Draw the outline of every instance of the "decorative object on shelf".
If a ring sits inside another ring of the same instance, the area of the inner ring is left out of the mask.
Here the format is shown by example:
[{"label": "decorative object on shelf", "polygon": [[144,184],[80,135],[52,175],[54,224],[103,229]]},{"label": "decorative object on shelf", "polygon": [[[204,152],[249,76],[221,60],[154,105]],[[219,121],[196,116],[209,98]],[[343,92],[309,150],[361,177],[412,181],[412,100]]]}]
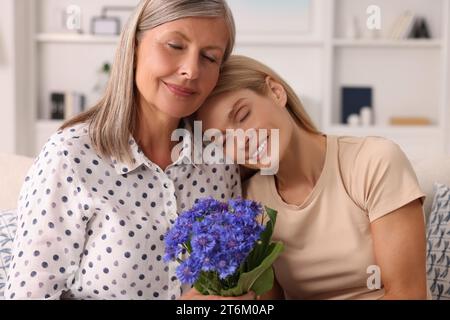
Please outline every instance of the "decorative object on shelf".
[{"label": "decorative object on shelf", "polygon": [[410,33],[410,38],[419,39],[428,39],[432,38],[428,25],[428,24],[425,18],[417,18],[412,29]]},{"label": "decorative object on shelf", "polygon": [[406,11],[396,20],[393,26],[388,35],[388,38],[396,40],[413,39],[430,39],[432,38],[428,24],[425,18],[417,15],[410,11]]},{"label": "decorative object on shelf", "polygon": [[72,5],[58,6],[53,7],[53,14],[52,19],[49,19],[51,24],[50,27],[52,32],[61,33],[72,33],[81,34],[83,33],[82,26],[82,17],[83,17],[81,8],[77,5],[71,4]]},{"label": "decorative object on shelf", "polygon": [[360,116],[357,114],[352,114],[348,116],[347,121],[347,125],[351,127],[356,127],[360,126],[361,122],[360,120]]},{"label": "decorative object on shelf", "polygon": [[362,126],[370,126],[374,124],[374,120],[373,111],[371,107],[366,106],[360,109],[360,121]]},{"label": "decorative object on shelf", "polygon": [[65,97],[64,93],[52,93],[51,96],[51,119],[54,120],[63,120],[64,118],[64,111]]},{"label": "decorative object on shelf", "polygon": [[93,17],[91,23],[91,33],[97,35],[119,35],[120,33],[120,21],[118,18],[114,17]]},{"label": "decorative object on shelf", "polygon": [[349,39],[356,39],[361,37],[361,30],[359,21],[357,17],[355,16],[350,19],[347,26],[346,34],[346,37]]},{"label": "decorative object on shelf", "polygon": [[83,33],[81,27],[82,18],[81,9],[79,6],[75,5],[70,5],[66,7],[65,14],[65,26],[68,31],[73,31],[77,33]]},{"label": "decorative object on shelf", "polygon": [[66,120],[71,118],[81,113],[85,110],[86,100],[84,95],[76,92],[66,92],[65,94],[65,98],[64,119]]},{"label": "decorative object on shelf", "polygon": [[84,95],[74,92],[55,92],[51,94],[51,116],[50,114],[52,120],[65,120],[69,119],[85,110],[86,99]]},{"label": "decorative object on shelf", "polygon": [[389,120],[391,125],[402,126],[428,126],[432,125],[432,121],[428,118],[424,117],[393,117]]},{"label": "decorative object on shelf", "polygon": [[101,16],[93,17],[91,21],[91,33],[97,35],[119,35],[121,31],[121,20],[119,16],[112,17],[108,16],[108,11],[130,11],[134,10],[134,7],[122,6],[108,6],[102,8],[102,12]]},{"label": "decorative object on shelf", "polygon": [[346,124],[350,115],[355,114],[359,116],[362,108],[372,108],[372,87],[342,87],[342,101],[341,108],[342,112],[341,123]]},{"label": "decorative object on shelf", "polygon": [[388,38],[398,40],[406,39],[410,37],[411,30],[412,30],[416,20],[416,16],[413,12],[408,10],[398,17],[392,27],[388,35]]},{"label": "decorative object on shelf", "polygon": [[51,31],[57,33],[76,33],[80,34],[83,33],[82,26],[82,12],[81,8],[77,5],[70,4],[72,5],[57,5],[52,8],[52,19],[49,19],[50,27]]},{"label": "decorative object on shelf", "polygon": [[111,64],[108,62],[104,62],[102,66],[99,69],[97,73],[98,75],[98,79],[93,89],[96,95],[100,96],[101,95],[105,92],[110,75],[111,69]]},{"label": "decorative object on shelf", "polygon": [[[279,36],[283,37],[287,35],[306,35],[312,32],[312,10],[314,1],[310,0],[280,0],[276,2],[272,1],[250,0],[227,0],[228,4],[233,12],[236,21],[237,33],[240,36],[259,36],[264,37],[273,36],[277,37]],[[254,13],[257,8],[257,14]]]},{"label": "decorative object on shelf", "polygon": [[358,114],[354,113],[349,115],[347,118],[347,125],[351,127],[368,127],[373,125],[373,111],[371,107],[369,107],[365,106],[360,109],[360,113]]}]

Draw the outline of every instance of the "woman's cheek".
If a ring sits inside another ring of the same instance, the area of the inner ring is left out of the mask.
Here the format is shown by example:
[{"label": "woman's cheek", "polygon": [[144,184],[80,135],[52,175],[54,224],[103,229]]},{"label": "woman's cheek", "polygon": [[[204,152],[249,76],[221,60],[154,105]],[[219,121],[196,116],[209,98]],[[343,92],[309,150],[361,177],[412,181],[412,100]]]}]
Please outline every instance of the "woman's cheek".
[{"label": "woman's cheek", "polygon": [[201,101],[202,104],[213,90],[215,87],[218,81],[219,77],[219,70],[215,70],[209,73],[210,74],[205,75],[203,80],[204,82],[203,87]]}]

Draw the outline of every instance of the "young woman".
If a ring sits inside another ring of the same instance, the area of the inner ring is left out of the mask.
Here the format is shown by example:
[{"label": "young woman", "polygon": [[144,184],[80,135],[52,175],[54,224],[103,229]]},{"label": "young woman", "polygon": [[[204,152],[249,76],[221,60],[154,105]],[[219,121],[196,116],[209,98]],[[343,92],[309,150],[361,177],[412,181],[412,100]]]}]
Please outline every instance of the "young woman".
[{"label": "young woman", "polygon": [[[136,8],[122,34],[107,91],[101,101],[90,110],[65,124],[46,144],[29,172],[21,192],[18,211],[18,227],[5,296],[9,299],[57,299],[61,298],[86,299],[176,299],[181,295],[181,286],[175,275],[176,264],[166,265],[162,260],[164,249],[163,236],[176,218],[178,212],[193,205],[196,198],[208,196],[225,199],[241,194],[237,166],[207,166],[191,164],[183,160],[190,159],[189,148],[182,150],[174,160],[171,156],[172,149],[177,142],[170,141],[172,132],[179,127],[189,128],[189,123],[181,120],[195,112],[216,85],[222,63],[227,60],[234,45],[235,29],[231,13],[224,0],[143,0]],[[186,298],[196,298],[196,292],[190,292]]]},{"label": "young woman", "polygon": [[[317,130],[304,110],[300,101],[288,84],[269,68],[254,60],[240,56],[232,56],[224,66],[217,87],[197,114],[197,118],[203,121],[203,129],[215,128],[224,132],[228,129],[266,129],[268,133],[254,146],[246,139],[246,166],[255,169],[267,167],[268,161],[277,150],[271,150],[274,145],[279,146],[279,171],[274,175],[255,174],[244,186],[245,195],[279,211],[273,239],[284,242],[286,248],[274,265],[276,277],[279,283],[266,298],[309,299],[425,299],[427,295],[425,264],[425,232],[422,204],[424,197],[410,163],[397,145],[380,137],[359,138],[324,135]],[[279,129],[279,141],[272,141],[271,129]],[[251,165],[251,159],[256,160],[257,165]]]}]

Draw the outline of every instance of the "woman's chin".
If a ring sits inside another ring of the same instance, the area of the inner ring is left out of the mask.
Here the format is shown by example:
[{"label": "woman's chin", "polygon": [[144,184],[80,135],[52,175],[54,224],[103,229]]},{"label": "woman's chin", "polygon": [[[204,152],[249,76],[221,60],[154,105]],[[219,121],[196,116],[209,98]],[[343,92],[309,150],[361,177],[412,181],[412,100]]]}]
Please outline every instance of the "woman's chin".
[{"label": "woman's chin", "polygon": [[160,108],[160,111],[167,116],[174,119],[182,119],[190,116],[195,113],[196,110],[189,111],[191,110],[186,111],[186,109],[175,109],[168,107],[170,108]]}]

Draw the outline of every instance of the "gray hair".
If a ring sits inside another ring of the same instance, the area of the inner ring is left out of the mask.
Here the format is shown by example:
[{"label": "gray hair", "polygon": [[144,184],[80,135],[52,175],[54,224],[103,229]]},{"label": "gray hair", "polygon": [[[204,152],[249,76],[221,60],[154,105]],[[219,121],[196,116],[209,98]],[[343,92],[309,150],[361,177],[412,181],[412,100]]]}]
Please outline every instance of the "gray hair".
[{"label": "gray hair", "polygon": [[227,60],[231,54],[235,43],[235,35],[236,31],[233,16],[225,0],[142,0],[131,15],[121,35],[107,88],[104,95],[99,102],[90,109],[63,124],[62,129],[84,122],[89,123],[89,134],[95,149],[104,156],[113,156],[119,160],[131,163],[132,158],[128,141],[130,133],[134,132],[137,118],[135,84],[135,62],[137,45],[145,32],[163,24],[184,18],[193,17],[224,17],[229,33],[229,41],[224,56],[223,63]]}]

